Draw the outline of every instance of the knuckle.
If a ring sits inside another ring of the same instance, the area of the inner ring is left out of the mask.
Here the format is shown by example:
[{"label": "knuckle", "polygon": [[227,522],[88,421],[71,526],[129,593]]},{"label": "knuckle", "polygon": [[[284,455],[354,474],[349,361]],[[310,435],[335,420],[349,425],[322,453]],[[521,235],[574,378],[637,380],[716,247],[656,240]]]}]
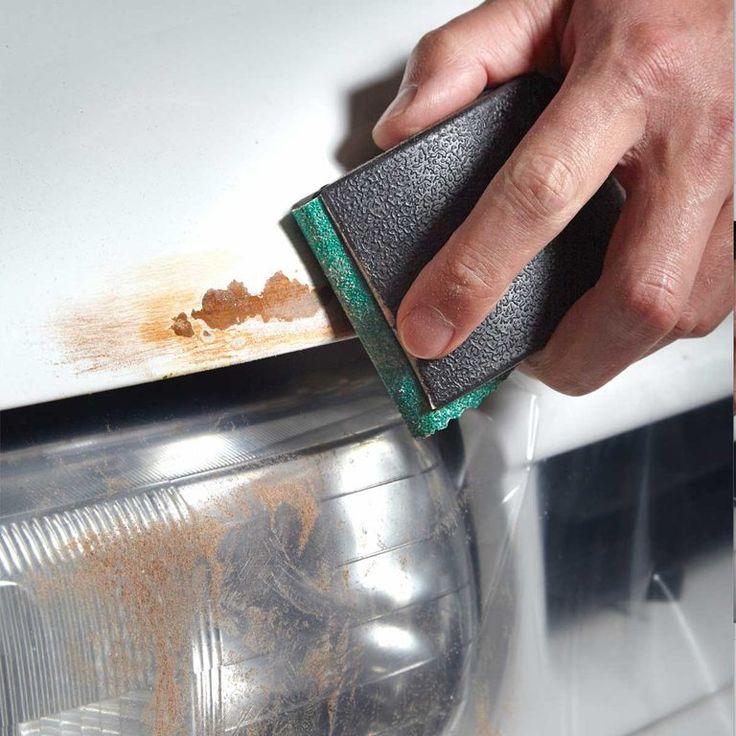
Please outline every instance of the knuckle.
[{"label": "knuckle", "polygon": [[446,262],[442,277],[445,281],[444,287],[452,300],[485,301],[494,299],[497,292],[496,286],[484,258],[478,255],[479,251],[477,247],[464,244]]},{"label": "knuckle", "polygon": [[542,153],[538,153],[531,156],[523,158],[506,168],[503,183],[504,190],[508,195],[514,208],[529,220],[542,219],[561,222],[565,220],[578,187],[578,178],[569,164],[560,157]]},{"label": "knuckle", "polygon": [[629,25],[620,60],[622,73],[640,92],[647,93],[655,91],[662,86],[681,79],[688,69],[692,50],[692,41],[683,27],[647,21],[643,21]]},{"label": "knuckle", "polygon": [[640,280],[636,281],[624,290],[624,310],[631,322],[648,333],[663,335],[672,331],[680,319],[682,311],[680,297],[672,279],[663,278],[656,280]]},{"label": "knuckle", "polygon": [[432,59],[440,59],[445,60],[452,57],[458,52],[460,45],[456,32],[449,26],[445,25],[430,31],[422,36],[416,47],[415,55],[419,63],[425,62]]}]

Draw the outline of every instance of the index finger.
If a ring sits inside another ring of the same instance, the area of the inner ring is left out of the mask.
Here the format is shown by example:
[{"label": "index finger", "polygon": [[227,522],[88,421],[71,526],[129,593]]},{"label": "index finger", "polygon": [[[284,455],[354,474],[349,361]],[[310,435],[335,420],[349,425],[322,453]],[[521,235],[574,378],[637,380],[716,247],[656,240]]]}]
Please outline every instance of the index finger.
[{"label": "index finger", "polygon": [[490,184],[466,220],[419,275],[403,299],[397,318],[398,335],[407,351],[420,358],[435,358],[449,353],[466,339],[503,295],[512,280],[535,255],[557,236],[600,187],[622,157],[642,136],[644,121],[637,101],[602,77],[575,77],[571,72],[561,89]]}]

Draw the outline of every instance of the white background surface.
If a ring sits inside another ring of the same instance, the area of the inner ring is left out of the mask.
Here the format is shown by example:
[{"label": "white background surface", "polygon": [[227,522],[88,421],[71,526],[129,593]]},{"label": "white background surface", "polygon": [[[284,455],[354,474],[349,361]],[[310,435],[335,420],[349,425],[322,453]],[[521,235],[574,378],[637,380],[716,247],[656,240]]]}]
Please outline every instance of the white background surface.
[{"label": "white background surface", "polygon": [[[370,126],[356,129],[349,110],[352,95],[394,75],[421,34],[474,4],[441,0],[363,3],[331,0],[314,4],[288,0],[276,3],[77,0],[60,4],[29,0],[0,5],[0,68],[3,104],[0,108],[0,343],[4,347],[0,408],[28,404],[235,363],[332,340],[334,335],[324,314],[293,323],[251,321],[211,340],[178,338],[168,329],[172,315],[198,307],[204,290],[238,279],[256,293],[276,270],[309,283],[309,273],[279,223],[293,203],[345,171],[337,156],[349,133],[359,148],[368,142]],[[544,456],[726,395],[731,389],[731,327],[727,324],[706,340],[680,342],[631,369],[605,389],[583,399],[569,399],[520,377],[520,386],[537,394],[540,418],[537,452]],[[488,401],[489,412],[515,420],[512,385]],[[143,327],[157,330],[157,339],[143,339]]]},{"label": "white background surface", "polygon": [[[431,0],[392,2],[248,2],[76,0],[62,3],[5,1],[0,6],[0,68],[3,104],[0,108],[0,265],[3,286],[0,295],[4,373],[0,394],[0,407],[21,405],[242,361],[333,339],[323,314],[297,325],[287,323],[251,324],[245,343],[226,337],[216,344],[182,340],[167,332],[172,316],[198,306],[204,290],[238,279],[256,293],[276,270],[309,283],[305,267],[278,223],[293,203],[345,172],[335,156],[350,128],[349,103],[352,92],[393,75],[421,34],[471,6],[470,2]],[[139,326],[155,321],[165,338],[154,344],[139,338]],[[110,327],[110,314],[117,315],[118,327]]]}]

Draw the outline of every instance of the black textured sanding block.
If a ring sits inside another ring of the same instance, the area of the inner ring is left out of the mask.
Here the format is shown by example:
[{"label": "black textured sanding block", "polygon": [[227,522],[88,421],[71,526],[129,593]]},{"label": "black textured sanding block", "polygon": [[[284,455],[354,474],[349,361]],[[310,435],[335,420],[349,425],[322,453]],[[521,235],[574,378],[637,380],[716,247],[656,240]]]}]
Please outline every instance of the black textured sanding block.
[{"label": "black textured sanding block", "polygon": [[[485,94],[469,107],[379,156],[321,190],[318,197],[330,220],[330,227],[340,238],[393,330],[397,310],[411,283],[467,216],[488,184],[556,93],[557,84],[539,75],[526,75]],[[619,213],[622,199],[618,185],[610,178],[565,230],[522,270],[500,302],[464,344],[442,359],[410,361],[432,409],[442,407],[507,372],[528,355],[542,347],[569,307],[599,279],[607,244]]]}]

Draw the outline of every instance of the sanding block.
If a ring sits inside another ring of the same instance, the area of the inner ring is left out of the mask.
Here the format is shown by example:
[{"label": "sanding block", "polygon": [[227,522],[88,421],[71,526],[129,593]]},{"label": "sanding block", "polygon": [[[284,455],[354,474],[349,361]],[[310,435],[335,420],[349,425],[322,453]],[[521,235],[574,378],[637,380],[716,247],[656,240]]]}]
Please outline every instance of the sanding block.
[{"label": "sanding block", "polygon": [[610,177],[564,231],[521,271],[497,306],[461,346],[442,359],[418,360],[404,353],[395,333],[395,319],[401,300],[415,278],[467,216],[485,188],[559,89],[554,81],[534,73],[519,78],[486,93],[463,110],[380,155],[293,207],[293,215],[385,384],[413,434],[423,437],[443,428],[467,408],[477,406],[520,361],[543,346],[564,314],[599,279],[608,242],[623,201],[620,187]]}]

